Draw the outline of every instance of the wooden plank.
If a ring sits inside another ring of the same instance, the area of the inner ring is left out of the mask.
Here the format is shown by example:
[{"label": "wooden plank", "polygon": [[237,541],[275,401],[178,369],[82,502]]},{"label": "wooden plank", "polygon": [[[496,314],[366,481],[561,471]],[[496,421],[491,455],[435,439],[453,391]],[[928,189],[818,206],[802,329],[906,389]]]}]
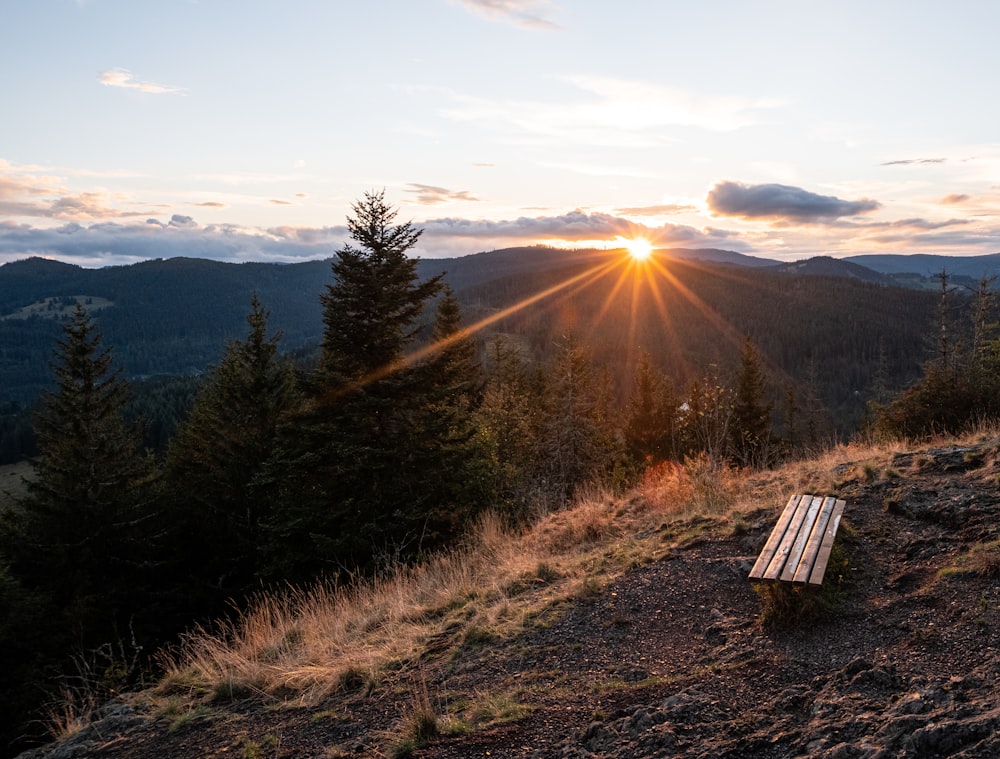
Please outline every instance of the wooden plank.
[{"label": "wooden plank", "polygon": [[791,518],[783,535],[776,552],[763,576],[767,580],[778,580],[794,547],[794,542],[802,523],[806,517],[812,496],[805,495],[800,497],[792,513]]},{"label": "wooden plank", "polygon": [[822,500],[822,506],[809,534],[806,545],[792,579],[796,583],[804,583],[808,581],[828,526],[836,502],[836,498],[828,497]]},{"label": "wooden plank", "polygon": [[845,500],[837,500],[833,510],[826,530],[812,571],[809,578],[809,584],[818,585],[822,584],[823,578],[827,567],[835,536],[846,504]]},{"label": "wooden plank", "polygon": [[[819,497],[813,497],[796,529],[794,541],[780,577],[782,581],[791,582],[798,567],[811,531],[821,507],[823,498]],[[803,510],[804,505],[800,504],[799,511]]]},{"label": "wooden plank", "polygon": [[750,578],[759,579],[763,577],[782,540],[795,508],[802,496],[798,495],[792,495],[786,505],[762,550],[749,574]]}]

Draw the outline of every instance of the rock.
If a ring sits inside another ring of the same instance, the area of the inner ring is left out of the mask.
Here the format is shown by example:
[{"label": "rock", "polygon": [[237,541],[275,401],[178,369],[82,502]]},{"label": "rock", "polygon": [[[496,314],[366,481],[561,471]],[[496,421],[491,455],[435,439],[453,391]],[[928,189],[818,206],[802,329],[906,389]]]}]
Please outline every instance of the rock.
[{"label": "rock", "polygon": [[124,734],[149,721],[149,717],[136,712],[130,705],[119,702],[112,702],[95,711],[89,724],[73,735],[60,741],[19,754],[18,759],[79,759],[92,756],[98,747],[107,742]]}]

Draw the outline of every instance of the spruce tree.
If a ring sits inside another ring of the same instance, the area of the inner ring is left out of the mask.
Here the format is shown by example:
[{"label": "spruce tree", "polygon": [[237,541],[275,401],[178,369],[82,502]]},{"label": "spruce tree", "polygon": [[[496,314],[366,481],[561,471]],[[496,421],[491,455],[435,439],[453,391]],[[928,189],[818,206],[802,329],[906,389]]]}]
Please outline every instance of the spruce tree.
[{"label": "spruce tree", "polygon": [[385,201],[384,192],[368,192],[363,200],[353,205],[354,216],[347,219],[348,230],[357,247],[349,243],[337,252],[332,264],[334,281],[322,296],[324,330],[321,367],[326,382],[351,384],[367,382],[384,376],[393,369],[419,330],[414,322],[422,312],[427,301],[440,291],[441,275],[420,282],[416,271],[417,261],[407,255],[419,239],[422,230],[415,229],[410,222],[393,225],[397,212]]},{"label": "spruce tree", "polygon": [[231,341],[221,361],[203,381],[189,417],[172,442],[167,456],[166,479],[173,510],[174,556],[183,566],[182,573],[203,587],[212,586],[222,595],[248,590],[260,570],[260,547],[263,543],[265,526],[270,522],[270,502],[255,485],[264,463],[271,457],[279,421],[293,400],[293,377],[289,365],[278,354],[279,335],[268,336],[268,314],[254,294],[247,319],[249,333],[244,341]]},{"label": "spruce tree", "polygon": [[771,428],[771,416],[773,404],[765,401],[765,381],[757,351],[750,338],[745,337],[733,403],[733,414],[730,426],[732,441],[732,455],[735,462],[742,466],[765,466],[772,463],[777,451],[777,443]]},{"label": "spruce tree", "polygon": [[[5,650],[19,658],[18,665],[5,668],[11,690],[0,689],[0,701],[14,699],[22,713],[6,717],[23,718],[26,710],[36,707],[41,694],[54,688],[59,674],[76,673],[73,660],[98,649],[137,652],[132,643],[147,644],[160,641],[161,621],[146,609],[150,565],[149,544],[154,535],[153,467],[140,448],[140,431],[124,422],[123,410],[128,390],[85,309],[77,305],[58,342],[52,366],[57,387],[44,395],[35,423],[41,455],[33,461],[34,473],[28,480],[28,493],[15,510],[4,515],[0,533],[0,565],[7,557],[9,576],[0,566],[0,604],[10,604],[0,616],[0,640],[16,635],[18,641],[3,640]],[[129,673],[118,664],[102,674],[116,684]],[[25,650],[24,635],[30,635],[30,650]]]},{"label": "spruce tree", "polygon": [[[466,467],[455,464],[472,435],[463,418],[474,381],[464,376],[472,372],[471,352],[464,339],[446,340],[440,351],[414,352],[425,307],[442,288],[441,276],[419,281],[415,260],[407,256],[421,234],[409,223],[395,225],[396,212],[379,192],[367,194],[355,206],[347,225],[353,241],[337,251],[331,267],[335,280],[322,296],[324,336],[318,369],[305,380],[305,400],[281,431],[279,450],[270,465],[266,482],[281,510],[274,523],[272,554],[275,572],[298,577],[342,568],[371,567],[391,560],[410,558],[441,542],[456,528],[467,506],[461,495],[468,482]],[[437,336],[450,336],[458,325],[457,302],[446,296],[437,315]]]},{"label": "spruce tree", "polygon": [[516,347],[499,335],[492,341],[488,353],[490,368],[481,403],[474,415],[480,449],[486,458],[488,485],[494,504],[516,519],[524,518],[530,508],[533,489],[532,476],[537,466],[534,451],[540,447],[536,442],[539,436],[537,408],[541,403],[535,388],[529,380],[527,369]]},{"label": "spruce tree", "polygon": [[651,463],[676,457],[677,417],[678,402],[672,381],[654,368],[649,353],[642,352],[636,368],[633,390],[628,403],[625,431],[626,440],[631,454],[637,461]]},{"label": "spruce tree", "polygon": [[600,477],[610,469],[615,457],[614,435],[609,424],[606,409],[602,407],[600,386],[589,354],[571,334],[558,347],[558,354],[548,373],[543,401],[543,416],[535,456],[541,468],[542,481],[548,496],[559,504],[580,485]]},{"label": "spruce tree", "polygon": [[150,529],[152,467],[140,448],[138,430],[126,424],[122,414],[129,390],[119,371],[113,369],[111,353],[103,349],[93,321],[82,306],[78,305],[57,345],[53,368],[57,388],[43,396],[42,409],[35,419],[40,455],[33,463],[34,473],[28,484],[28,496],[22,504],[19,542],[9,550],[14,572],[27,588],[45,593],[52,602],[76,615],[77,620],[112,619],[122,598],[134,592],[139,568],[147,560],[145,543]]}]

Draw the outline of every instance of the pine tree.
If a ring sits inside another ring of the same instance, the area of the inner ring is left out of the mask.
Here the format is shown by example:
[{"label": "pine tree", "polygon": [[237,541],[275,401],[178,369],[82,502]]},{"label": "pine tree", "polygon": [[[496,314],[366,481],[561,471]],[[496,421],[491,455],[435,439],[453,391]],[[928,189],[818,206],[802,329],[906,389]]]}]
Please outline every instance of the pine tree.
[{"label": "pine tree", "polygon": [[488,463],[488,486],[494,503],[516,519],[523,518],[531,505],[532,495],[531,479],[536,462],[533,452],[539,447],[536,443],[538,430],[536,410],[540,402],[528,378],[526,367],[516,348],[499,335],[493,339],[488,356],[491,370],[474,420],[480,447]]},{"label": "pine tree", "polygon": [[406,256],[422,234],[409,222],[393,226],[397,212],[386,203],[383,192],[368,192],[363,200],[351,206],[355,215],[346,221],[352,239],[359,247],[348,244],[338,251],[332,265],[334,281],[322,296],[324,331],[321,370],[333,382],[362,383],[386,376],[403,356],[405,349],[418,332],[415,322],[428,300],[436,295],[441,287],[441,275],[420,282],[416,273],[417,260]]},{"label": "pine tree", "polygon": [[105,613],[107,604],[116,603],[115,590],[127,591],[138,566],[145,561],[143,544],[150,514],[151,465],[140,449],[138,430],[127,425],[122,415],[129,391],[119,371],[113,369],[111,353],[101,348],[101,339],[88,313],[78,304],[57,346],[53,369],[58,387],[45,395],[35,424],[41,456],[34,461],[34,474],[28,485],[30,493],[22,505],[21,540],[10,554],[15,572],[27,587],[50,593],[54,603],[84,612]]},{"label": "pine tree", "polygon": [[283,428],[278,453],[270,465],[267,481],[282,512],[276,517],[272,553],[275,570],[299,576],[345,567],[367,566],[398,558],[411,557],[440,542],[458,523],[467,506],[459,497],[467,483],[466,469],[454,465],[471,436],[462,417],[474,382],[469,344],[453,335],[460,317],[455,299],[445,296],[438,311],[436,333],[447,338],[440,351],[415,353],[411,350],[420,331],[418,317],[442,287],[441,276],[419,282],[415,260],[406,256],[421,234],[409,223],[394,225],[396,213],[385,201],[383,193],[368,193],[354,208],[348,226],[353,242],[338,251],[331,267],[336,280],[322,297],[325,330],[319,369],[306,380],[304,403]]},{"label": "pine tree", "polygon": [[534,454],[540,465],[547,494],[558,503],[571,495],[576,487],[604,475],[614,461],[614,436],[601,401],[600,387],[589,354],[571,334],[558,347],[558,355],[548,372],[540,433]]},{"label": "pine tree", "polygon": [[733,460],[741,466],[765,466],[772,463],[777,450],[776,443],[771,427],[771,415],[773,404],[765,402],[765,382],[758,354],[750,338],[745,337],[733,403],[733,414],[730,427]]},{"label": "pine tree", "polygon": [[255,480],[273,451],[279,420],[293,403],[293,377],[289,366],[278,354],[279,335],[267,336],[268,313],[254,294],[247,320],[250,329],[245,341],[231,341],[221,361],[204,380],[189,417],[170,445],[166,469],[166,480],[174,510],[175,558],[182,558],[187,573],[224,594],[247,590],[260,570],[259,553],[265,527],[270,521],[270,502],[255,486]]},{"label": "pine tree", "polygon": [[416,482],[416,489],[425,495],[428,506],[425,524],[421,528],[425,543],[437,543],[458,532],[489,497],[485,454],[475,433],[474,414],[482,399],[483,382],[475,344],[462,328],[460,307],[450,287],[445,285],[437,307],[428,357],[413,369],[420,398],[413,406],[411,419],[406,429],[410,437],[408,441],[399,441],[411,452],[408,468]]},{"label": "pine tree", "polygon": [[57,387],[45,395],[35,421],[40,452],[25,497],[16,510],[5,515],[0,534],[0,555],[9,561],[10,580],[0,583],[14,605],[0,624],[0,635],[23,634],[30,625],[31,656],[9,672],[14,699],[23,708],[35,706],[39,689],[48,690],[59,672],[73,671],[71,657],[122,641],[127,636],[145,643],[159,642],[160,621],[144,609],[150,572],[148,549],[155,521],[153,490],[155,484],[152,464],[140,449],[140,431],[124,422],[123,410],[128,390],[85,309],[78,305],[58,341],[52,366]]},{"label": "pine tree", "polygon": [[635,375],[633,391],[629,399],[625,429],[625,436],[631,454],[636,460],[652,462],[665,460],[676,457],[677,417],[678,402],[672,381],[654,368],[648,353],[644,352],[639,357]]},{"label": "pine tree", "polygon": [[683,405],[682,422],[683,451],[685,455],[705,453],[713,468],[719,465],[726,459],[730,443],[733,408],[733,391],[722,383],[713,366],[710,370],[703,379],[694,381],[689,388],[686,401]]}]

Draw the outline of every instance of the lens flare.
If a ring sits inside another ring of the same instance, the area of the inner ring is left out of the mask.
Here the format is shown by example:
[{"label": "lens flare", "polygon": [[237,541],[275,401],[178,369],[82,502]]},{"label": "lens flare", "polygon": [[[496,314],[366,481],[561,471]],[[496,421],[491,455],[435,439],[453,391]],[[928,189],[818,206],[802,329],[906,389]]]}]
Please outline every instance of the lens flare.
[{"label": "lens flare", "polygon": [[618,238],[620,243],[634,260],[639,261],[647,260],[652,254],[653,250],[653,246],[651,242],[643,238]]}]

